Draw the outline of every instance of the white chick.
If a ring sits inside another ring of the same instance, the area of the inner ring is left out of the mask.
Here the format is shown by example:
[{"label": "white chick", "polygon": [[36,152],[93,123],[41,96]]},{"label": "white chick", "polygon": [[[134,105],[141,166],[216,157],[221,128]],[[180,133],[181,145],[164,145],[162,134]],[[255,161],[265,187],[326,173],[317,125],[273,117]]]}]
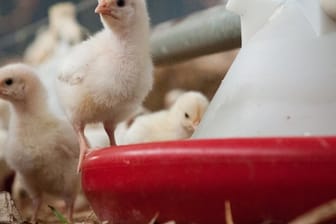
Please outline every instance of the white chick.
[{"label": "white chick", "polygon": [[0,98],[10,102],[12,113],[9,126],[9,133],[4,155],[7,162],[11,168],[17,172],[18,177],[24,188],[32,199],[34,211],[32,218],[34,222],[36,220],[38,211],[42,201],[42,195],[46,193],[57,196],[62,197],[66,203],[69,219],[72,220],[73,205],[79,186],[79,177],[76,171],[76,165],[78,162],[79,148],[76,140],[76,136],[70,124],[64,120],[57,119],[49,110],[47,103],[47,93],[44,87],[31,67],[21,64],[13,64],[0,68]]},{"label": "white chick", "polygon": [[194,91],[188,91],[179,97],[169,110],[164,110],[140,116],[135,119],[132,124],[128,124],[125,122],[120,123],[117,127],[115,133],[117,144],[120,145],[149,142],[158,141],[162,141],[184,139],[190,138],[197,127],[209,103],[208,99],[201,93]]},{"label": "white chick", "polygon": [[78,167],[78,171],[80,171],[82,161],[89,147],[89,143],[84,134],[85,124],[102,122],[109,139],[110,145],[115,145],[114,132],[116,124],[125,119],[139,106],[152,88],[153,78],[152,73],[153,67],[150,53],[149,38],[150,32],[149,19],[145,0],[100,0],[94,12],[99,13],[104,29],[90,39],[76,46],[65,60],[63,70],[57,83],[58,94],[67,116],[71,122],[76,132],[80,145],[80,157]]}]

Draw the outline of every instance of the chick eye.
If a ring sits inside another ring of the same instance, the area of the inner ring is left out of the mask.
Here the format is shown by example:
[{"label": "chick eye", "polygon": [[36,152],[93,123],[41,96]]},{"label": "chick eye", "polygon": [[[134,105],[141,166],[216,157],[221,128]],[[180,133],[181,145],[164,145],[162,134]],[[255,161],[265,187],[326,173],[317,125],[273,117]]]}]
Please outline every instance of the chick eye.
[{"label": "chick eye", "polygon": [[13,79],[9,78],[5,80],[5,83],[8,87],[9,86],[13,84]]},{"label": "chick eye", "polygon": [[117,0],[116,4],[117,4],[118,7],[122,7],[125,6],[125,0]]},{"label": "chick eye", "polygon": [[183,114],[186,116],[184,117],[188,119],[190,117],[188,113]]}]

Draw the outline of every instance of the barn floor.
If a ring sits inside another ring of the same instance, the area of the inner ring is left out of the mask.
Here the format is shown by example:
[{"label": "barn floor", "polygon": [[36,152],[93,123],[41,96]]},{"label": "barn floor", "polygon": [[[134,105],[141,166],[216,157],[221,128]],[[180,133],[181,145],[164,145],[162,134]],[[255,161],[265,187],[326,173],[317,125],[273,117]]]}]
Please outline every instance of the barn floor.
[{"label": "barn floor", "polygon": [[[0,192],[0,223],[24,223],[28,224],[32,213],[32,208],[30,199],[24,194],[21,194],[19,200],[17,197],[14,203],[11,195],[6,192]],[[54,206],[61,215],[65,214],[63,203],[60,201],[49,198],[47,198],[46,202],[42,205],[38,217],[38,224],[48,224],[59,223],[61,222],[51,210],[48,205]],[[79,197],[75,206],[74,219],[74,223],[91,224],[100,223],[92,210],[88,204],[84,199],[83,196],[79,196]]]}]

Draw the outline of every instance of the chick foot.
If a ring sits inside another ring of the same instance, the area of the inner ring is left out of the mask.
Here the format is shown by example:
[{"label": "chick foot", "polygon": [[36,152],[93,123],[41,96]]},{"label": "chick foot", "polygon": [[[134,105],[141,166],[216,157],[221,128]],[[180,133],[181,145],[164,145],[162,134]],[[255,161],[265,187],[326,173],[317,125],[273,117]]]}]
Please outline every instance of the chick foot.
[{"label": "chick foot", "polygon": [[89,144],[84,134],[84,132],[85,126],[81,124],[76,124],[74,125],[73,125],[78,138],[78,140],[80,148],[80,152],[78,164],[77,169],[78,174],[80,172],[82,167],[82,163],[89,148]]}]

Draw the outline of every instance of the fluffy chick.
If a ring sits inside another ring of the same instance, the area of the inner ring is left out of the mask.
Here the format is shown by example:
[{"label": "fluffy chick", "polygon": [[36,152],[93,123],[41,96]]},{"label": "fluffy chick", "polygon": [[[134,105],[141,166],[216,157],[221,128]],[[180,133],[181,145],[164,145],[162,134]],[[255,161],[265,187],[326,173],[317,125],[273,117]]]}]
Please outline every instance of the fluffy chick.
[{"label": "fluffy chick", "polygon": [[24,188],[32,198],[34,210],[32,218],[34,222],[37,217],[38,210],[42,202],[42,194],[47,193],[62,197],[65,201],[68,212],[69,219],[72,219],[73,206],[79,185],[79,177],[76,171],[76,165],[78,162],[79,148],[76,140],[76,136],[71,126],[68,122],[56,118],[49,110],[47,103],[47,95],[44,87],[31,67],[21,64],[13,64],[0,68],[0,98],[9,101],[11,105],[11,114],[8,138],[4,154],[6,160],[10,167],[17,172],[18,177]]},{"label": "fluffy chick", "polygon": [[88,40],[75,47],[65,60],[62,73],[58,78],[58,94],[67,116],[71,122],[77,134],[80,145],[80,158],[78,166],[78,172],[81,168],[81,164],[85,154],[88,150],[89,144],[84,134],[85,124],[92,123],[102,122],[109,139],[111,145],[115,145],[114,132],[116,124],[125,119],[141,104],[152,87],[153,79],[152,72],[153,68],[152,61],[150,54],[149,39],[150,31],[148,14],[145,0],[99,0],[98,6],[96,7],[95,12],[100,14],[104,29]]},{"label": "fluffy chick", "polygon": [[158,141],[185,139],[189,138],[197,127],[209,103],[208,99],[201,93],[194,91],[188,91],[179,97],[169,110],[164,110],[140,116],[136,118],[132,124],[129,127],[126,122],[123,122],[118,125],[115,133],[117,144],[120,145],[149,142]]}]

